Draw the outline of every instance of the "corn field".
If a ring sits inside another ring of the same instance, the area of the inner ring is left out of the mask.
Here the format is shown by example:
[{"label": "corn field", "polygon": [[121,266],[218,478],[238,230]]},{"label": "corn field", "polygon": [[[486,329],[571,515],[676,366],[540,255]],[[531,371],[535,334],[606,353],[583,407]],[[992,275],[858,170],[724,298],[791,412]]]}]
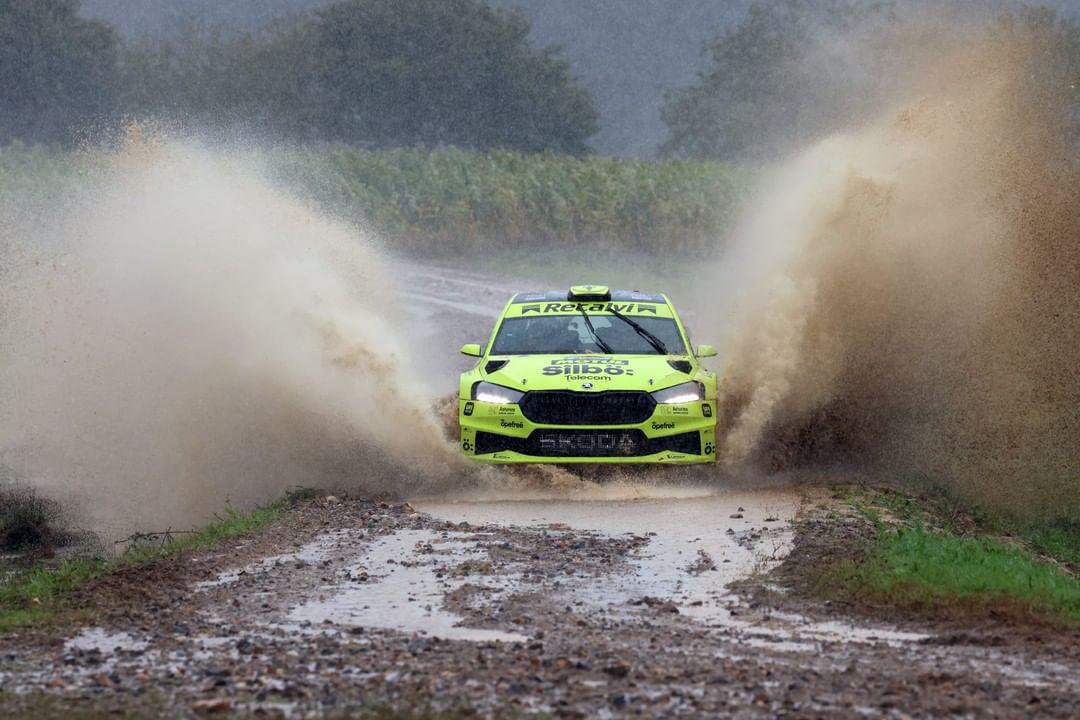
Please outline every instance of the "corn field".
[{"label": "corn field", "polygon": [[[591,249],[658,253],[705,250],[725,233],[750,183],[753,171],[719,163],[682,161],[644,161],[496,151],[481,153],[450,149],[433,151],[406,149],[372,151],[343,147],[318,149],[278,149],[250,157],[272,181],[332,215],[375,232],[393,249],[437,255],[534,245],[548,249],[586,244]],[[107,155],[100,151],[66,152],[14,145],[0,150],[0,197],[30,198],[41,207],[60,200],[88,174],[105,163]]]}]

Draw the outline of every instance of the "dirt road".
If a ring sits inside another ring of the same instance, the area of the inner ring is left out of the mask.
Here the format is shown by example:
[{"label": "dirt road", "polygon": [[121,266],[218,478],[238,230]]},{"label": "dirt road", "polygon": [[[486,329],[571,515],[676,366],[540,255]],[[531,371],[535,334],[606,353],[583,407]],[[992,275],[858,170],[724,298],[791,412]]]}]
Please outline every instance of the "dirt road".
[{"label": "dirt road", "polygon": [[394,505],[335,498],[321,499],[291,513],[288,521],[246,540],[185,560],[132,570],[82,590],[80,602],[89,610],[83,627],[18,636],[5,642],[0,673],[0,703],[12,713],[38,716],[61,707],[187,717],[215,710],[297,717],[378,708],[447,710],[507,717],[519,711],[585,717],[626,714],[758,717],[1071,716],[1080,702],[1077,655],[1002,633],[890,627],[852,620],[823,606],[793,613],[781,592],[772,604],[724,588],[731,581],[750,577],[749,586],[769,590],[769,573],[794,545],[789,521],[801,506],[822,502],[818,494],[786,490],[626,489],[603,498],[506,498],[492,502],[441,499]]},{"label": "dirt road", "polygon": [[[205,552],[125,570],[77,591],[75,612],[59,626],[0,639],[0,706],[13,716],[62,716],[78,711],[183,717],[215,712],[293,717],[434,711],[504,717],[537,711],[563,717],[655,716],[812,717],[1071,717],[1080,705],[1080,656],[1074,643],[982,626],[880,624],[800,595],[793,580],[812,554],[842,552],[857,534],[823,491],[807,487],[733,488],[703,474],[683,473],[590,485],[537,488],[510,482],[505,490],[379,503],[360,498],[328,497],[304,503],[268,529]],[[429,279],[410,307],[443,345],[481,338],[501,290],[482,277],[448,271]]]}]

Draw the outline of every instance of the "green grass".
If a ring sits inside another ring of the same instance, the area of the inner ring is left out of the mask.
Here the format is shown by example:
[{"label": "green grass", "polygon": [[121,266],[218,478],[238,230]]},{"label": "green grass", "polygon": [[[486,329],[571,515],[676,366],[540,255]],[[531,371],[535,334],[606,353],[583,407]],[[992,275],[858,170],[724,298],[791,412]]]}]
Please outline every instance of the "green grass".
[{"label": "green grass", "polygon": [[955,513],[943,516],[940,505],[890,491],[851,489],[843,499],[876,526],[875,538],[859,561],[845,563],[827,570],[821,585],[850,598],[867,598],[900,606],[990,608],[1057,620],[1071,624],[1080,623],[1080,579],[1045,558],[1050,557],[1066,562],[1075,555],[1077,538],[1075,521],[1061,525],[1029,525],[1027,533],[1017,533],[1017,541],[983,535],[987,526],[960,524]]},{"label": "green grass", "polygon": [[1080,569],[1080,517],[1063,516],[1058,518],[1035,523],[1029,522],[1025,523],[1000,519],[996,522],[1001,528],[1009,529],[1022,538],[1039,552],[1059,560],[1076,569]]},{"label": "green grass", "polygon": [[1041,562],[1024,548],[1005,542],[985,538],[963,537],[917,528],[899,528],[882,529],[867,557],[850,570],[845,581],[852,592],[883,597],[902,605],[931,604],[947,604],[967,600],[977,605],[1005,604],[1043,615],[1080,623],[1080,581],[1055,566]]},{"label": "green grass", "polygon": [[0,633],[45,622],[54,616],[69,593],[83,583],[103,576],[120,568],[164,559],[197,549],[212,546],[225,540],[253,532],[279,518],[288,503],[311,497],[308,491],[296,489],[285,499],[247,512],[228,508],[224,516],[191,534],[174,536],[163,540],[144,538],[133,543],[123,555],[112,559],[96,558],[71,558],[29,569],[12,571],[0,584]]}]

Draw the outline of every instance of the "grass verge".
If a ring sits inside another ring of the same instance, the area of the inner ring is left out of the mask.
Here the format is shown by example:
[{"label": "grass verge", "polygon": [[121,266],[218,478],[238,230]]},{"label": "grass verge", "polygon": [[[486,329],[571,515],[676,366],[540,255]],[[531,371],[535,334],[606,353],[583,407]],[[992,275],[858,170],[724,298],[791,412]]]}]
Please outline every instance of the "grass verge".
[{"label": "grass verge", "polygon": [[827,569],[821,579],[821,588],[829,588],[828,594],[904,608],[1002,615],[1080,625],[1080,579],[1066,568],[1075,550],[1075,526],[1028,527],[1028,532],[1014,537],[985,536],[986,528],[971,521],[961,522],[955,515],[943,516],[939,507],[897,493],[855,491],[847,499],[848,504],[874,524],[874,538],[858,559],[842,562]]},{"label": "grass verge", "polygon": [[227,508],[222,517],[189,535],[159,537],[135,536],[134,541],[125,553],[115,558],[65,558],[26,569],[15,569],[0,577],[0,633],[48,622],[63,605],[65,598],[81,584],[123,568],[164,559],[250,533],[278,519],[289,504],[311,497],[314,493],[304,490],[293,490],[283,499],[250,511]]}]

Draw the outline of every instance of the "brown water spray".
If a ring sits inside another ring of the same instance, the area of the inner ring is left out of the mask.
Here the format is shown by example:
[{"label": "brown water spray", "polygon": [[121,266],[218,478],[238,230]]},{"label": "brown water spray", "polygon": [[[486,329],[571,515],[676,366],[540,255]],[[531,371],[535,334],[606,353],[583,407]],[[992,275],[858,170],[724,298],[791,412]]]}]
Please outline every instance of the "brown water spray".
[{"label": "brown water spray", "polygon": [[293,485],[401,493],[440,485],[465,471],[458,454],[439,432],[401,333],[383,260],[368,238],[321,215],[262,181],[244,160],[174,142],[134,137],[85,180],[82,191],[64,207],[40,213],[34,224],[20,223],[17,208],[6,208],[5,266],[0,323],[0,462],[16,469],[36,487],[86,513],[82,522],[113,535],[127,531],[187,526],[205,520],[229,502],[241,507],[270,500]]},{"label": "brown water spray", "polygon": [[938,43],[933,57],[916,64],[924,73],[907,85],[905,97],[870,126],[828,137],[773,171],[761,188],[716,274],[723,294],[716,332],[726,335],[721,456],[729,467],[787,468],[811,462],[853,464],[887,470],[890,478],[943,483],[984,501],[1026,512],[1059,512],[1080,502],[1080,371],[1076,370],[1080,331],[1080,176],[1058,119],[1066,93],[1033,98],[1029,80],[1037,40],[1017,36],[1007,42],[968,37],[963,43]]}]

